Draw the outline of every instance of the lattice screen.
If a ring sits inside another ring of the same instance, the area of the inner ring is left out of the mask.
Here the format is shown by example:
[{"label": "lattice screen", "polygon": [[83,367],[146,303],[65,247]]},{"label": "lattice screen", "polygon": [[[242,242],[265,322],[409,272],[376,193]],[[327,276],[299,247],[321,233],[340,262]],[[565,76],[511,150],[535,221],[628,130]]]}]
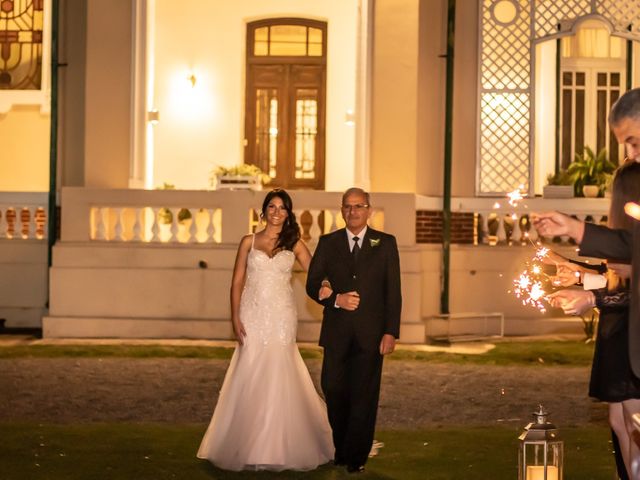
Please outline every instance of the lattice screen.
[{"label": "lattice screen", "polygon": [[522,185],[533,194],[533,187],[531,180],[533,153],[531,144],[533,128],[531,108],[534,88],[534,74],[532,66],[533,41],[570,34],[570,29],[575,22],[586,15],[598,15],[613,25],[613,34],[640,41],[640,0],[481,0],[480,56],[479,123],[478,159],[476,193],[480,195],[501,195]]}]

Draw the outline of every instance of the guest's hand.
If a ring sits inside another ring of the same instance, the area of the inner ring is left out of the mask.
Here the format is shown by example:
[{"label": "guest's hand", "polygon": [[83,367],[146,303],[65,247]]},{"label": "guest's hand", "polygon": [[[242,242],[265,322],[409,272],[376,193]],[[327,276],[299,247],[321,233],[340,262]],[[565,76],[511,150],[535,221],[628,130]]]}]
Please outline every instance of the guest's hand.
[{"label": "guest's hand", "polygon": [[627,279],[631,277],[631,265],[627,264],[613,263],[607,263],[607,268],[623,279]]},{"label": "guest's hand", "polygon": [[354,291],[343,293],[337,295],[336,300],[336,304],[341,308],[349,311],[353,311],[357,309],[359,305],[360,298],[358,292]]},{"label": "guest's hand", "polygon": [[320,301],[328,298],[332,295],[333,291],[330,287],[324,285],[320,288],[318,297]]},{"label": "guest's hand", "polygon": [[577,243],[581,243],[584,235],[584,222],[578,220],[558,212],[546,212],[544,213],[536,213],[532,214],[533,225],[541,236],[545,237],[549,237],[567,235],[574,239]]},{"label": "guest's hand", "polygon": [[556,275],[551,276],[549,277],[553,285],[556,286],[568,287],[576,284],[580,282],[580,273],[581,269],[578,265],[568,262],[556,265]]},{"label": "guest's hand", "polygon": [[233,325],[233,329],[235,337],[238,342],[241,346],[244,345],[244,339],[246,336],[246,332],[244,326],[240,320],[234,320],[232,321]]},{"label": "guest's hand", "polygon": [[547,299],[552,306],[562,309],[566,315],[582,315],[595,306],[595,295],[590,290],[567,289],[558,291],[548,296]]},{"label": "guest's hand", "polygon": [[394,336],[390,334],[384,334],[380,343],[380,355],[386,355],[394,352],[396,340]]}]

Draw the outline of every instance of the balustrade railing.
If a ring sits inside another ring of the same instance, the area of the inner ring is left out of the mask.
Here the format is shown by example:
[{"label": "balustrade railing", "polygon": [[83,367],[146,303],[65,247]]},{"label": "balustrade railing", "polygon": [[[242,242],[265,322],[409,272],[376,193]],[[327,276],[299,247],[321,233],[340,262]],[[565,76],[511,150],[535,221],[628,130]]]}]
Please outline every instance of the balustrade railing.
[{"label": "balustrade railing", "polygon": [[[137,190],[110,190],[70,187],[62,190],[62,226],[61,237],[63,241],[80,241],[171,244],[236,244],[241,237],[259,228],[259,213],[265,193],[246,190],[229,191]],[[476,245],[520,245],[539,240],[530,220],[531,213],[558,210],[584,220],[596,222],[606,221],[609,199],[552,199],[534,198],[521,200],[516,206],[510,206],[507,198],[489,198],[457,197],[452,199],[452,212],[474,213]],[[371,225],[396,235],[399,245],[409,246],[415,244],[416,210],[442,210],[442,199],[411,194],[373,193],[372,197],[373,209]],[[291,191],[296,215],[306,241],[313,245],[320,235],[344,226],[340,212],[341,192]],[[541,239],[547,241],[560,239]]]},{"label": "balustrade railing", "polygon": [[[61,240],[66,241],[131,242],[166,244],[197,244],[236,243],[243,236],[260,228],[260,209],[265,193],[246,190],[235,191],[127,190],[104,190],[72,187],[62,189],[62,206],[63,210]],[[341,194],[336,192],[302,191],[292,191],[296,216],[301,227],[303,239],[312,244],[323,234],[344,226],[340,211]],[[377,194],[370,224],[381,229],[392,225],[399,242],[413,243],[415,238],[414,204],[415,196],[407,194]],[[387,209],[399,213],[390,217],[384,215]]]},{"label": "balustrade railing", "polygon": [[[459,197],[452,199],[451,206],[452,212],[473,213],[474,217],[475,245],[525,245],[539,240],[543,243],[553,241],[564,243],[569,241],[568,237],[556,238],[539,238],[531,222],[531,216],[533,212],[561,211],[578,219],[596,223],[606,223],[610,199],[602,198],[597,199],[585,198],[561,199],[527,198],[517,202],[516,206],[510,205],[507,198],[473,198]],[[417,196],[416,209],[433,210],[440,210],[443,206],[440,198]]]},{"label": "balustrade railing", "polygon": [[16,240],[39,239],[44,239],[47,235],[47,210],[48,194],[37,192],[0,192],[0,239]]}]

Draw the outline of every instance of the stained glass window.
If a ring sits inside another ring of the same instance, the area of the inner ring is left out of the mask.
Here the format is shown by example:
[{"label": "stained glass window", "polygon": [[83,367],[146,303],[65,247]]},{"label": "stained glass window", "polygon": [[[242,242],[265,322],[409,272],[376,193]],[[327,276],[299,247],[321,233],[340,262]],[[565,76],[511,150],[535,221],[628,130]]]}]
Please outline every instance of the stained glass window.
[{"label": "stained glass window", "polygon": [[44,13],[44,0],[0,0],[0,89],[9,90],[37,90],[41,89],[42,65],[42,56]]}]

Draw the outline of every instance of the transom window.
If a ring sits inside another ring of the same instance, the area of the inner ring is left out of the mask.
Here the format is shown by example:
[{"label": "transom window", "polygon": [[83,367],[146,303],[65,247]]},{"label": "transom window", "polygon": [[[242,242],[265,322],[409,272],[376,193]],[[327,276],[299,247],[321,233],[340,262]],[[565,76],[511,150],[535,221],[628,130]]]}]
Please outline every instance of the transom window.
[{"label": "transom window", "polygon": [[279,25],[270,25],[259,27],[254,29],[253,56],[312,56],[321,57],[323,54],[323,42],[324,34],[323,29],[305,25],[285,24]]}]

